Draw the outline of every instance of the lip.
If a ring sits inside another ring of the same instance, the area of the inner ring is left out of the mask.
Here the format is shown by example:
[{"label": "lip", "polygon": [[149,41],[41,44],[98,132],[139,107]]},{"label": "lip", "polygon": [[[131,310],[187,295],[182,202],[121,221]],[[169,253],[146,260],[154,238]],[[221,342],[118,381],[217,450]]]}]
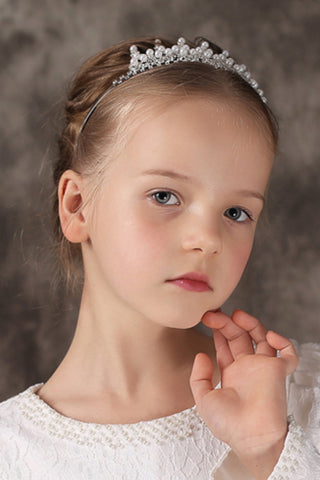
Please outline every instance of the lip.
[{"label": "lip", "polygon": [[212,289],[209,283],[209,277],[204,274],[196,272],[188,272],[176,278],[169,280],[168,281],[187,290],[200,292],[204,291],[208,291],[212,290]]}]

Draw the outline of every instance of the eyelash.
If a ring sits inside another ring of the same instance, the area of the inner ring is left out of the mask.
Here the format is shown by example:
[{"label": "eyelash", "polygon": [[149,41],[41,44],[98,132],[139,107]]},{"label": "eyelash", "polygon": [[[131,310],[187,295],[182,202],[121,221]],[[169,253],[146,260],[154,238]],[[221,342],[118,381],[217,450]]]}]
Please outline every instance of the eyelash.
[{"label": "eyelash", "polygon": [[[250,222],[255,220],[254,219],[252,215],[249,211],[242,207],[238,206],[235,206],[228,208],[224,213],[225,216],[232,221],[236,222],[237,223],[246,223],[246,220],[240,222],[236,219],[227,216],[226,213],[227,212],[231,210],[239,210],[245,214]],[[162,205],[167,206],[168,204],[156,201],[156,195],[160,194],[161,193],[169,194],[169,199],[173,196],[177,198],[178,204],[179,206],[181,203],[176,194],[170,191],[166,190],[159,190],[150,194],[150,196],[158,205]],[[177,203],[173,204],[168,205],[170,206],[177,205]]]},{"label": "eyelash", "polygon": [[231,220],[232,221],[234,221],[238,223],[246,223],[246,220],[239,222],[238,219],[235,219],[226,215],[226,212],[232,210],[239,210],[240,212],[245,214],[247,218],[250,222],[254,221],[254,220],[251,214],[245,209],[243,207],[235,206],[236,207],[231,207],[224,212],[225,216]]}]

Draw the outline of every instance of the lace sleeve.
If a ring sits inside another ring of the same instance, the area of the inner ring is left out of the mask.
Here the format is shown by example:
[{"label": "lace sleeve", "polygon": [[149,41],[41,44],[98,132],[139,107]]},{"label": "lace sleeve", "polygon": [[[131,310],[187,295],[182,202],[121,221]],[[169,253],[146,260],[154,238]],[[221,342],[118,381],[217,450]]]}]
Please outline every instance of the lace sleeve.
[{"label": "lace sleeve", "polygon": [[296,424],[292,416],[289,419],[289,429],[284,448],[277,464],[268,480],[320,480],[320,455],[309,439],[301,426]]},{"label": "lace sleeve", "polygon": [[288,379],[287,389],[288,393],[288,414],[293,416],[297,424],[303,427],[307,436],[319,453],[320,451],[320,345],[309,343],[299,346],[295,345],[299,358],[299,364],[297,369]]},{"label": "lace sleeve", "polygon": [[299,364],[296,370],[288,379],[287,384],[288,400],[289,430],[283,451],[275,468],[268,480],[320,480],[320,345],[311,343],[300,345],[294,344],[299,357]]}]

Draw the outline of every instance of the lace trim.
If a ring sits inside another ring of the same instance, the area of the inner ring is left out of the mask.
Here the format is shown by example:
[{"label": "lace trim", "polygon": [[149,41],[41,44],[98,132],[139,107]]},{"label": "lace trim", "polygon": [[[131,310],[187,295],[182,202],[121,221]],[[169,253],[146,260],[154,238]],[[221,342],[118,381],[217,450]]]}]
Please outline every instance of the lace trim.
[{"label": "lace trim", "polygon": [[183,439],[192,435],[195,431],[200,430],[204,427],[204,423],[197,411],[195,406],[178,413],[169,416],[131,424],[102,424],[88,423],[69,418],[59,413],[42,400],[36,393],[42,385],[37,383],[15,397],[18,407],[24,418],[30,421],[40,429],[57,438],[71,441],[77,444],[91,446],[98,444],[115,448],[134,447],[140,445],[154,445],[176,439]]},{"label": "lace trim", "polygon": [[[306,437],[303,429],[300,425],[296,424],[292,415],[288,416],[289,426],[289,432],[285,442],[285,446],[277,464],[269,479],[270,480],[291,480],[294,478],[307,478],[310,480],[315,480],[319,478],[320,471],[319,464],[319,455],[313,446]],[[309,476],[312,472],[314,476]]]}]

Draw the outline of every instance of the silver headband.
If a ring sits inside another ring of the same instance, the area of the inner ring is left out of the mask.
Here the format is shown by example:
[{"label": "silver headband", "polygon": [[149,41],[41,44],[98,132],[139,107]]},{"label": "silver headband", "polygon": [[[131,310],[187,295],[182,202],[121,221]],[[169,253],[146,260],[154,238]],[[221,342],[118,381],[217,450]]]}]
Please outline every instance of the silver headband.
[{"label": "silver headband", "polygon": [[159,66],[168,65],[173,63],[188,62],[197,62],[211,65],[215,68],[225,70],[236,73],[252,87],[258,94],[265,104],[267,101],[262,90],[258,88],[258,82],[252,78],[246,66],[237,64],[234,59],[229,56],[229,52],[225,50],[219,54],[214,54],[207,41],[203,41],[199,47],[191,48],[186,44],[186,40],[182,37],[178,39],[177,44],[170,48],[166,48],[162,45],[160,40],[156,40],[154,49],[148,48],[145,53],[141,53],[135,45],[130,46],[130,62],[128,72],[112,82],[112,86],[103,93],[93,105],[86,116],[80,130],[79,137],[86,125],[90,117],[102,100],[117,86],[136,75]]}]

